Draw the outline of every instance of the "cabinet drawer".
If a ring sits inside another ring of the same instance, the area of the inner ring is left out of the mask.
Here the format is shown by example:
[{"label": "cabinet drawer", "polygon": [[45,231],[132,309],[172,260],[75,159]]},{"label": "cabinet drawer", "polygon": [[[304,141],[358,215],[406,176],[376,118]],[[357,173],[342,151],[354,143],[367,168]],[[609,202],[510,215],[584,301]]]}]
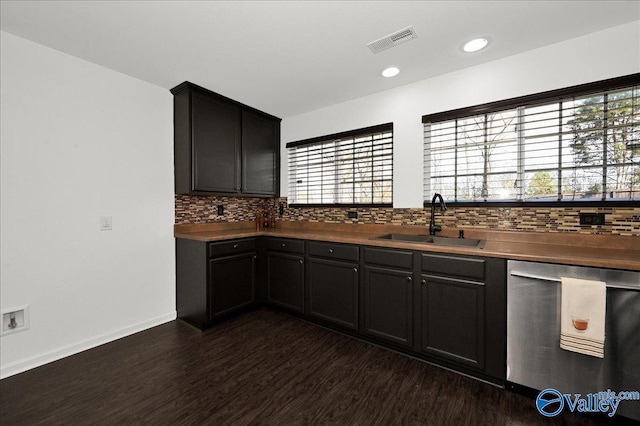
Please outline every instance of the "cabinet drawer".
[{"label": "cabinet drawer", "polygon": [[358,261],[359,257],[359,247],[357,246],[343,245],[335,243],[329,243],[309,242],[309,254],[312,256],[320,256],[330,258]]},{"label": "cabinet drawer", "polygon": [[393,267],[395,268],[410,269],[413,267],[413,252],[384,249],[365,248],[364,253],[364,259],[366,264],[374,264]]},{"label": "cabinet drawer", "polygon": [[241,239],[239,240],[233,240],[221,242],[209,243],[209,248],[208,252],[210,257],[224,256],[231,254],[249,251],[256,251],[256,243],[255,239]]},{"label": "cabinet drawer", "polygon": [[421,254],[421,265],[422,271],[426,271],[436,273],[479,279],[483,280],[485,277],[485,265],[486,261],[483,259],[478,259],[450,256],[426,254]]},{"label": "cabinet drawer", "polygon": [[292,253],[304,254],[304,241],[300,240],[286,239],[267,239],[267,249],[271,251],[276,251]]}]

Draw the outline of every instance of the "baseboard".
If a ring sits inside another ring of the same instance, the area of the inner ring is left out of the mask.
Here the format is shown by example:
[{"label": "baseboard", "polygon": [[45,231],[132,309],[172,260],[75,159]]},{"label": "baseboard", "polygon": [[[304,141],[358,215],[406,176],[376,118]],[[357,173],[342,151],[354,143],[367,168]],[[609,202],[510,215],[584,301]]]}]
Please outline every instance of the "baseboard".
[{"label": "baseboard", "polygon": [[9,364],[0,368],[0,380],[46,364],[116,340],[176,319],[177,315],[175,310],[167,314],[145,321],[111,332],[82,341],[47,353]]}]

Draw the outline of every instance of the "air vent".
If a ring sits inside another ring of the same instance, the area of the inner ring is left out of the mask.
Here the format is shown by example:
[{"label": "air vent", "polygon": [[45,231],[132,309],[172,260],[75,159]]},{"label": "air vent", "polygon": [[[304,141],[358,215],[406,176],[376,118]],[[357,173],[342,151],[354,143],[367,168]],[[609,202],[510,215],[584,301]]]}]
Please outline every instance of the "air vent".
[{"label": "air vent", "polygon": [[413,26],[409,26],[409,27],[402,29],[391,34],[381,38],[368,44],[367,45],[374,54],[378,53],[389,48],[396,46],[400,44],[411,40],[417,38],[417,35]]}]

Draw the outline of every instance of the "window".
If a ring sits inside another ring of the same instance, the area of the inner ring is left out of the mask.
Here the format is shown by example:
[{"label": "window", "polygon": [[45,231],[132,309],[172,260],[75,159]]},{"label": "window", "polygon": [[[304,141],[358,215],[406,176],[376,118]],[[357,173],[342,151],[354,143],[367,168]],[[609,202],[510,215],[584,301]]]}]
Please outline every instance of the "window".
[{"label": "window", "polygon": [[462,202],[493,201],[640,201],[640,73],[632,76],[505,101],[423,117],[424,129],[424,199],[430,201],[434,192],[440,192],[446,200]]},{"label": "window", "polygon": [[393,123],[381,125],[307,140],[288,143],[288,174],[289,204],[296,205],[392,205],[393,164]]}]

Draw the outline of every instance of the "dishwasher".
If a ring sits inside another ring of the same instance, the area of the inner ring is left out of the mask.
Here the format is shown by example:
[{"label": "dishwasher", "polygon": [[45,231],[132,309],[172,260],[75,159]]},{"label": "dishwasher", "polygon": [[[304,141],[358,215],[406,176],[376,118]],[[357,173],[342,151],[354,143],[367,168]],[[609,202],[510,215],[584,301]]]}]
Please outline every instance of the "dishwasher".
[{"label": "dishwasher", "polygon": [[[561,394],[579,394],[583,396],[609,390],[617,392],[626,391],[632,396],[640,390],[640,272],[540,263],[508,260],[507,302],[507,388],[515,391],[538,392],[553,388]],[[560,348],[561,276],[606,282],[606,302],[604,359],[565,350]],[[640,400],[624,400],[619,403],[615,415],[640,421]]]}]

